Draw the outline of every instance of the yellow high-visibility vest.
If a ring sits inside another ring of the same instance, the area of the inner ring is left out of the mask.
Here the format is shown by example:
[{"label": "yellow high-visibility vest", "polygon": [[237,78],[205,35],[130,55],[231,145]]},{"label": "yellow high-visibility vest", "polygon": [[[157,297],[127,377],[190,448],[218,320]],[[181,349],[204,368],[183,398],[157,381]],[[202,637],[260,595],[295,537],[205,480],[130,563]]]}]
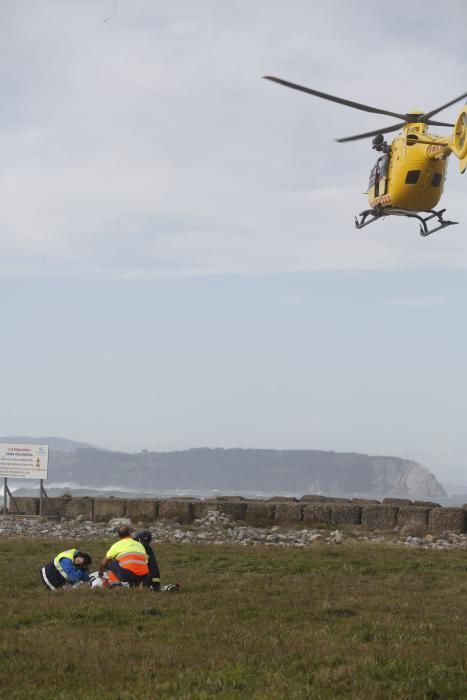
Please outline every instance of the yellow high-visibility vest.
[{"label": "yellow high-visibility vest", "polygon": [[68,580],[68,576],[62,567],[60,563],[60,559],[66,558],[72,561],[74,560],[74,557],[79,550],[75,548],[68,550],[59,553],[54,559],[54,565],[56,568],[65,579]]}]

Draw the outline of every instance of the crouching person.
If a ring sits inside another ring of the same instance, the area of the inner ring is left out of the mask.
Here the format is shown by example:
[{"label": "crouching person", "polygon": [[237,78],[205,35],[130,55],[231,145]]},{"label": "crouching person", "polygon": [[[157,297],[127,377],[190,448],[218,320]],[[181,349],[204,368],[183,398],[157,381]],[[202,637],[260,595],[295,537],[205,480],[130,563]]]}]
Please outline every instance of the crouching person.
[{"label": "crouching person", "polygon": [[151,545],[152,535],[150,531],[144,530],[136,535],[135,540],[139,542],[144,546],[148,559],[148,576],[144,584],[146,587],[150,587],[154,591],[160,591],[161,586],[160,581],[161,574],[155,552]]},{"label": "crouching person", "polygon": [[129,527],[125,526],[118,529],[117,533],[119,540],[113,544],[107,552],[99,568],[99,576],[103,576],[104,571],[107,570],[110,586],[126,584],[133,588],[144,583],[147,579],[149,571],[148,568],[148,557],[145,549],[143,545],[133,539],[131,531]]},{"label": "crouching person", "polygon": [[70,549],[60,553],[50,562],[41,568],[41,577],[44,584],[49,590],[55,590],[65,587],[70,587],[82,581],[87,582],[89,581],[88,567],[92,562],[91,556],[77,549]]}]

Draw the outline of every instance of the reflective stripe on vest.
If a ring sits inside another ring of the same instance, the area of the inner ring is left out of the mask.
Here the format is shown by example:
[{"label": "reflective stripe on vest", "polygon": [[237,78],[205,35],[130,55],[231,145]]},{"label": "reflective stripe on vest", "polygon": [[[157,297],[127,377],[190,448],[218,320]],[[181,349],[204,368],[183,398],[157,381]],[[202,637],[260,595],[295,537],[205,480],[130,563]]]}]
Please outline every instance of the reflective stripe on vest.
[{"label": "reflective stripe on vest", "polygon": [[74,549],[67,550],[60,553],[55,557],[53,561],[54,565],[61,575],[68,581],[68,576],[62,567],[60,563],[60,559],[66,558],[71,560],[73,563],[75,554],[80,550],[74,548]]},{"label": "reflective stripe on vest", "polygon": [[116,559],[121,567],[129,570],[138,575],[148,575],[148,568],[145,555],[140,552],[125,551],[127,552],[119,554]]}]

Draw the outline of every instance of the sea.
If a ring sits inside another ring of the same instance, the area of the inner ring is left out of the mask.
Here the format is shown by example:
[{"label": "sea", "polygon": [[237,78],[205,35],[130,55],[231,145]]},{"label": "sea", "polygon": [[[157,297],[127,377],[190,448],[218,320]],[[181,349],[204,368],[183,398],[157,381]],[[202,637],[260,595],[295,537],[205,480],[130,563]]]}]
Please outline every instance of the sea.
[{"label": "sea", "polygon": [[[48,495],[52,497],[67,495],[79,497],[150,498],[186,497],[207,500],[223,496],[239,496],[250,499],[267,499],[278,496],[299,498],[307,493],[296,491],[285,492],[253,490],[237,490],[233,491],[214,489],[182,489],[139,491],[110,485],[100,488],[74,482],[46,482],[44,486]],[[412,497],[412,500],[423,500],[432,501],[446,507],[462,506],[467,503],[467,489],[465,494],[460,493],[450,494],[445,497],[435,497],[431,498],[423,497],[418,498]],[[13,495],[24,496],[37,496],[39,491],[37,482],[29,483],[13,480],[8,482],[8,487]],[[382,500],[385,495],[362,493],[323,493],[315,494],[329,497],[362,498]],[[3,496],[3,486],[0,492]]]}]

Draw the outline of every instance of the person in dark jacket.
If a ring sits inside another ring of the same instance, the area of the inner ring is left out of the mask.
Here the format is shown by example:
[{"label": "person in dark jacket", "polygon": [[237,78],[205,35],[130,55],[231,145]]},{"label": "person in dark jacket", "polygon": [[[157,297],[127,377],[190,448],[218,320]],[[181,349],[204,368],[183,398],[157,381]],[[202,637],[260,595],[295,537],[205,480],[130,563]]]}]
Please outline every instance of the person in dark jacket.
[{"label": "person in dark jacket", "polygon": [[149,572],[145,584],[145,586],[150,588],[155,591],[160,591],[160,571],[156,556],[154,551],[150,544],[152,539],[152,534],[148,531],[142,531],[136,535],[134,539],[142,544],[144,547],[148,556],[148,566]]},{"label": "person in dark jacket", "polygon": [[88,571],[88,567],[92,562],[90,555],[74,548],[60,553],[50,562],[44,566],[40,570],[42,581],[49,590],[56,590],[60,588],[72,586],[82,581],[88,583],[90,579]]}]

